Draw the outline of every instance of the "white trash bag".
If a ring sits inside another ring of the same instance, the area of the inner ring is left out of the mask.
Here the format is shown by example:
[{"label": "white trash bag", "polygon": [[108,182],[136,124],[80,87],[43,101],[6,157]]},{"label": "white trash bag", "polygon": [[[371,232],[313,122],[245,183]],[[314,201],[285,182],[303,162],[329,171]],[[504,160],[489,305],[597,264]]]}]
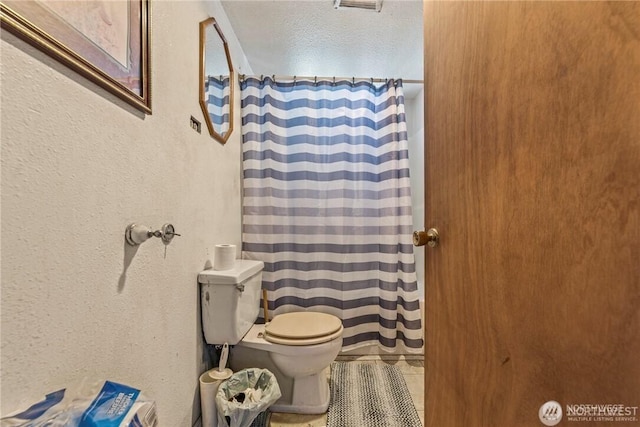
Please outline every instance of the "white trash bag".
[{"label": "white trash bag", "polygon": [[281,397],[281,392],[274,374],[267,369],[253,368],[247,368],[234,374],[220,385],[215,398],[219,425],[233,427],[249,427],[256,417],[274,403]]}]

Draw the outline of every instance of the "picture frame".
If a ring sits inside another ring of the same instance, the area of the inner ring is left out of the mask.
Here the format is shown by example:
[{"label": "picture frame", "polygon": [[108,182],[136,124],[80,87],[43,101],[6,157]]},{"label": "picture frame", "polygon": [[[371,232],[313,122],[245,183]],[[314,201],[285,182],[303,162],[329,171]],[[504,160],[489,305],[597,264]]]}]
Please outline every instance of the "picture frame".
[{"label": "picture frame", "polygon": [[47,0],[1,0],[0,11],[2,28],[7,30],[145,113],[151,114],[151,72],[150,49],[151,21],[150,0],[108,0],[85,2],[66,2]]}]

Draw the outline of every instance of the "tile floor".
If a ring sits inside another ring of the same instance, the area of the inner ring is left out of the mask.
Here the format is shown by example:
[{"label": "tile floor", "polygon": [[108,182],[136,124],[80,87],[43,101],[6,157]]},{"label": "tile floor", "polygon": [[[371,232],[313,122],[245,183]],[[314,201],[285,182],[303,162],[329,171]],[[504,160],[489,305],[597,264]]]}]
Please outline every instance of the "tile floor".
[{"label": "tile floor", "polygon": [[[415,408],[418,412],[421,422],[424,423],[424,364],[422,356],[393,356],[389,355],[375,356],[368,355],[366,356],[338,356],[337,361],[357,361],[363,363],[390,364],[398,367],[403,374],[405,381],[413,399]],[[270,421],[269,427],[326,427],[327,419],[326,414],[316,415],[304,415],[294,414],[272,413]],[[327,369],[327,376],[330,374]]]}]

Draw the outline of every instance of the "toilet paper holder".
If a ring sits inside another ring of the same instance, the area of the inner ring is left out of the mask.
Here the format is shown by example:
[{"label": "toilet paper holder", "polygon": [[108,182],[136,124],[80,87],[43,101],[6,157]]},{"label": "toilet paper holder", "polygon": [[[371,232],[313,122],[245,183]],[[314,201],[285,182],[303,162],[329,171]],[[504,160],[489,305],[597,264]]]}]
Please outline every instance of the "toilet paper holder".
[{"label": "toilet paper holder", "polygon": [[174,236],[181,236],[180,234],[176,233],[173,225],[169,223],[165,224],[158,230],[153,231],[150,227],[133,223],[130,223],[125,230],[125,238],[128,244],[132,246],[136,246],[141,244],[151,237],[160,237],[164,244],[169,244]]}]

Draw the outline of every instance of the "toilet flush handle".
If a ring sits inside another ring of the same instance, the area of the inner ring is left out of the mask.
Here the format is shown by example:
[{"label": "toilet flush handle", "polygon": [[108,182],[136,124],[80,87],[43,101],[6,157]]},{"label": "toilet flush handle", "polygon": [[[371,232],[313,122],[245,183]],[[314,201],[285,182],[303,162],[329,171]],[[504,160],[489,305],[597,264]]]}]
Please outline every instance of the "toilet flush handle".
[{"label": "toilet flush handle", "polygon": [[235,285],[237,289],[241,292],[244,292],[245,288],[245,285],[242,283]]}]

